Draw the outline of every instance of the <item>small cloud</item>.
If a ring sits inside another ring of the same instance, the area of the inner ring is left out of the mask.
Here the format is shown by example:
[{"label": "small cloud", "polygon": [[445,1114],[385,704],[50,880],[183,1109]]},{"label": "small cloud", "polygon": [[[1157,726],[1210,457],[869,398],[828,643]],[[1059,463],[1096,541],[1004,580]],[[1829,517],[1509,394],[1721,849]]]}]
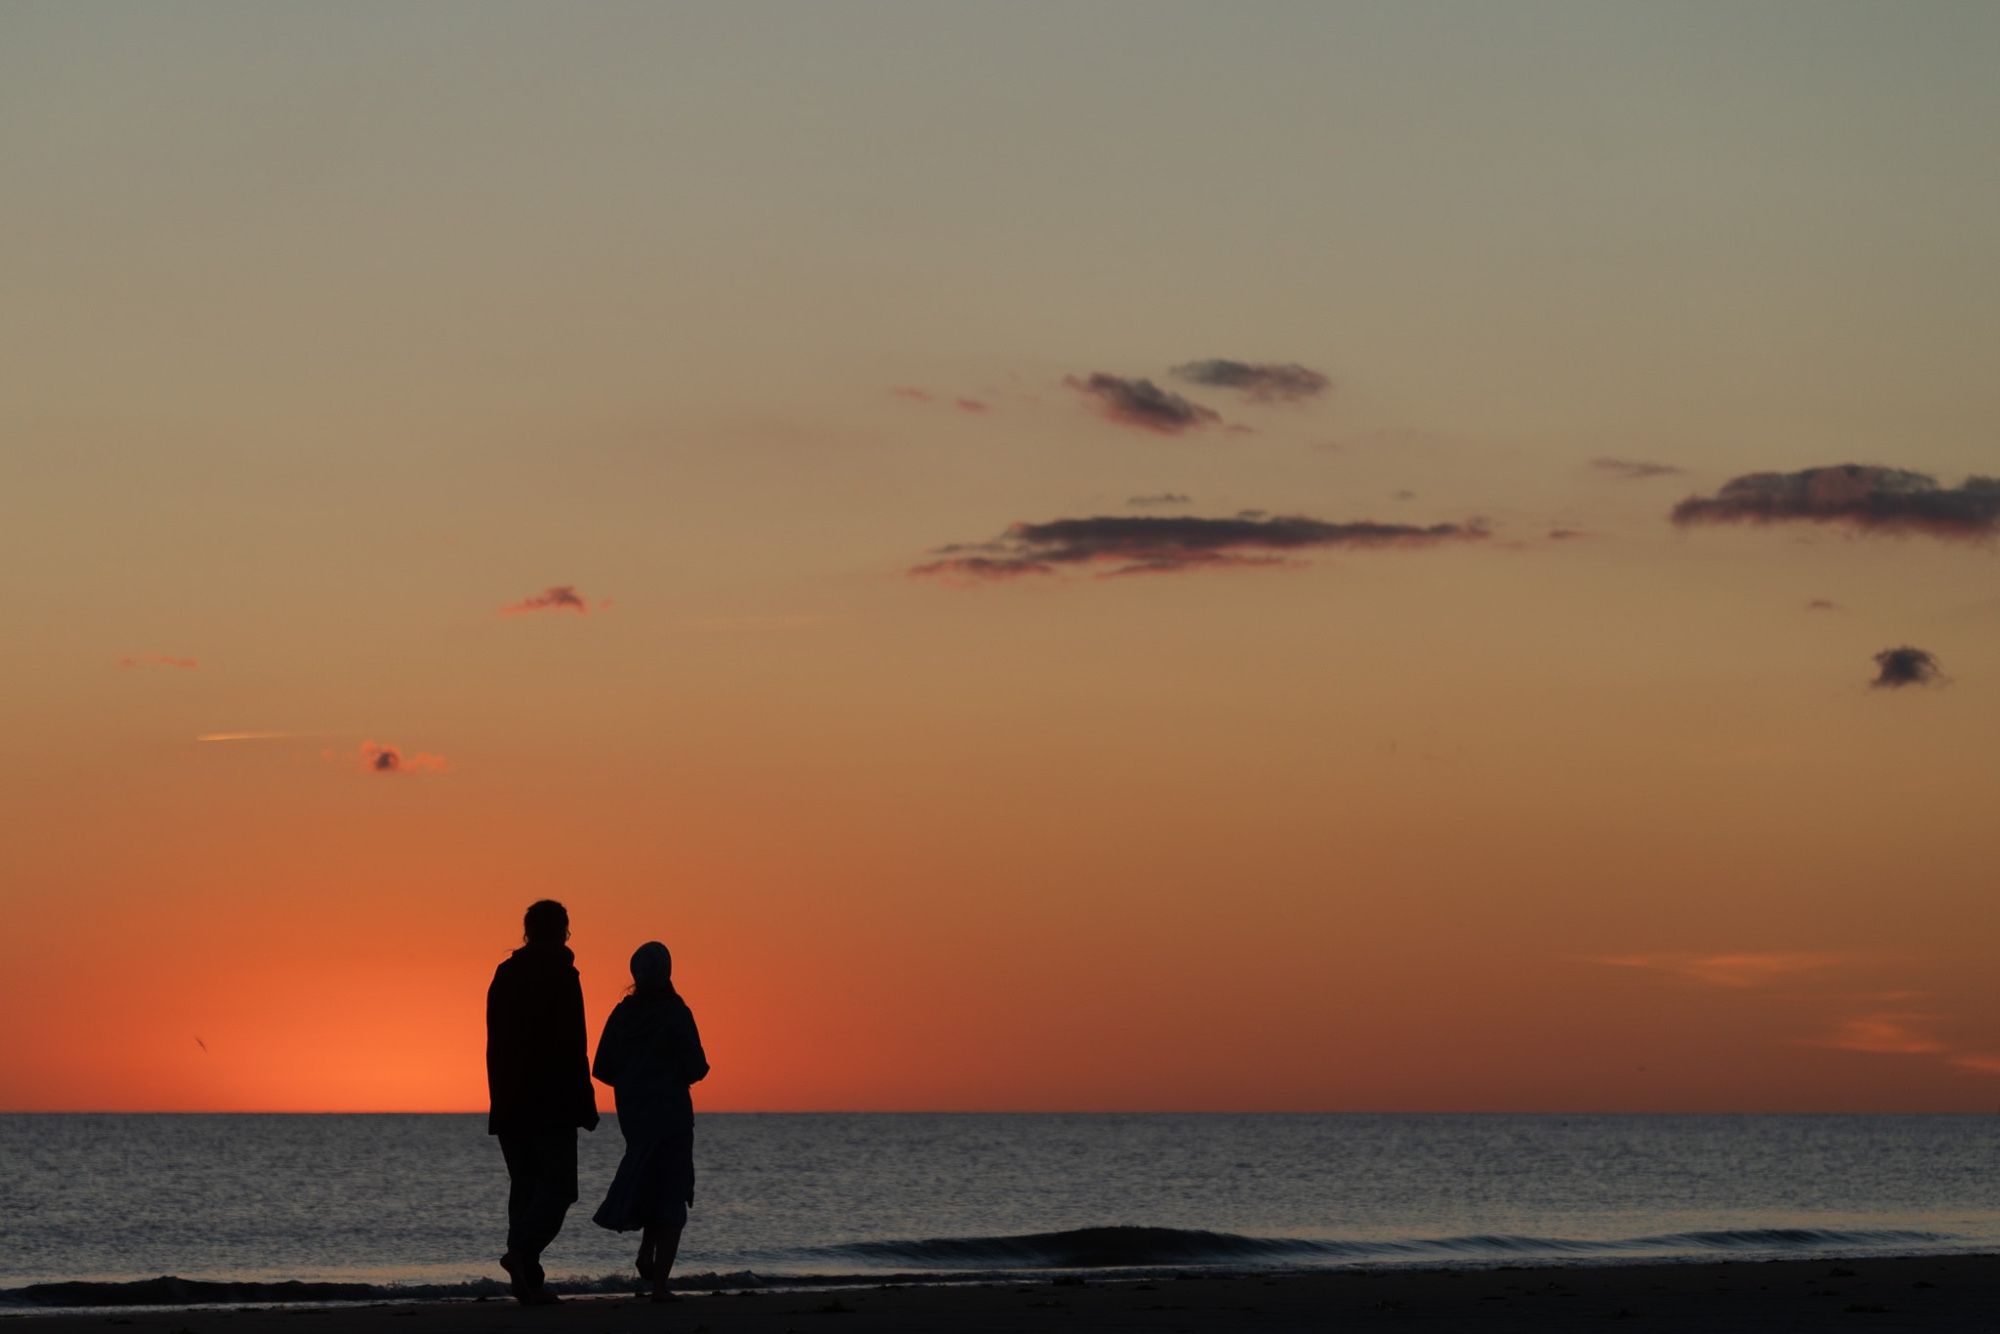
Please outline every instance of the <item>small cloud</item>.
[{"label": "small cloud", "polygon": [[589,602],[574,586],[551,586],[539,594],[502,608],[502,615],[511,617],[541,611],[573,610],[580,615],[588,614]]},{"label": "small cloud", "polygon": [[1983,540],[2000,533],[2000,479],[1972,476],[1955,488],[1945,488],[1924,473],[1871,465],[1846,464],[1787,473],[1753,473],[1729,481],[1712,497],[1690,497],[1674,507],[1670,517],[1675,524],[1801,522],[1843,525],[1863,533],[1923,534],[1946,539]]},{"label": "small cloud", "polygon": [[1102,415],[1115,421],[1164,434],[1175,434],[1220,423],[1221,419],[1218,413],[1158,386],[1148,379],[1122,377],[1099,372],[1084,379],[1066,376],[1065,384],[1095,401]]},{"label": "small cloud", "polygon": [[1324,374],[1294,363],[1252,363],[1223,359],[1209,359],[1186,363],[1172,368],[1171,373],[1178,378],[1207,386],[1241,390],[1253,401],[1294,401],[1319,395],[1329,387],[1330,381]]},{"label": "small cloud", "polygon": [[1129,497],[1126,502],[1128,506],[1140,508],[1185,505],[1191,503],[1191,497],[1185,494],[1174,492],[1163,492],[1149,495],[1137,495]]},{"label": "small cloud", "polygon": [[1391,498],[1400,502],[1408,502],[1418,498],[1418,492],[1408,489],[1398,489],[1391,494]]},{"label": "small cloud", "polygon": [[893,386],[889,391],[892,396],[919,403],[931,403],[935,397],[929,392],[920,388],[908,386]]},{"label": "small cloud", "polygon": [[961,411],[974,414],[983,414],[990,411],[990,406],[983,401],[964,397],[954,399],[954,406]]},{"label": "small cloud", "polygon": [[1678,952],[1658,952],[1596,958],[1593,962],[1607,966],[1660,972],[1703,984],[1732,989],[1751,988],[1775,983],[1798,975],[1828,969],[1848,961],[1841,955],[1804,952],[1746,952],[1709,954]]},{"label": "small cloud", "polygon": [[1608,457],[1600,457],[1590,460],[1590,467],[1620,479],[1633,480],[1680,474],[1685,470],[1676,466],[1647,461],[1625,460]]},{"label": "small cloud", "polygon": [[1264,567],[1291,563],[1293,554],[1333,547],[1421,547],[1488,537],[1485,527],[1474,524],[1438,524],[1425,527],[1372,521],[1329,522],[1302,516],[1266,516],[1260,511],[1247,511],[1229,519],[1188,516],[1100,516],[1014,524],[1000,537],[987,542],[951,545],[932,550],[933,559],[911,568],[911,575],[943,577],[949,581],[985,580],[1054,573],[1059,568],[1096,567],[1104,577],[1231,567]]},{"label": "small cloud", "polygon": [[1908,646],[1903,646],[1884,650],[1873,656],[1879,671],[1871,687],[1898,689],[1910,686],[1943,685],[1947,681],[1935,656],[1927,651]]},{"label": "small cloud", "polygon": [[358,757],[361,767],[368,772],[387,775],[431,773],[442,772],[447,768],[446,760],[439,756],[420,752],[407,755],[395,746],[365,740],[358,749]]},{"label": "small cloud", "polygon": [[1565,541],[1585,538],[1591,535],[1584,531],[1566,527],[1552,527],[1547,534],[1548,541]]},{"label": "small cloud", "polygon": [[1878,1054],[1911,1055],[1933,1055],[1943,1053],[1947,1047],[1931,1030],[1940,1019],[1939,1015],[1895,1012],[1865,1015],[1845,1020],[1834,1035],[1811,1044],[1840,1050]]},{"label": "small cloud", "polygon": [[1822,598],[1813,598],[1806,605],[1806,611],[1833,611],[1839,609],[1838,604],[1828,599]]},{"label": "small cloud", "polygon": [[118,659],[118,667],[126,669],[145,667],[160,667],[178,669],[195,669],[199,665],[197,660],[155,653],[122,657]]}]

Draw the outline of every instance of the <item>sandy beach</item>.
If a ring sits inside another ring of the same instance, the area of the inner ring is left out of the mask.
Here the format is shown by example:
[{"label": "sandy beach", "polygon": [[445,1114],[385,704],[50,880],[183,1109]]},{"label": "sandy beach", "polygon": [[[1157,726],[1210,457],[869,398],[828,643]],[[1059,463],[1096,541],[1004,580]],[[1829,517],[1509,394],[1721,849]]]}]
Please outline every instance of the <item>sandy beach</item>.
[{"label": "sandy beach", "polygon": [[686,1294],[663,1306],[617,1297],[572,1298],[552,1307],[524,1310],[505,1300],[308,1307],[150,1309],[9,1315],[5,1324],[16,1334],[67,1334],[112,1327],[135,1334],[333,1334],[389,1328],[400,1334],[463,1334],[562,1330],[567,1334],[618,1334],[665,1329],[678,1334],[861,1334],[950,1330],[1034,1334],[1097,1330],[1200,1334],[1216,1331],[1485,1331],[1548,1334],[1587,1329],[1699,1331],[1703,1334],[1829,1330],[1986,1332],[2000,1323],[2000,1256],[1949,1257],[1462,1271],[1401,1271],[1129,1281],[1087,1280],[941,1287],[885,1286],[829,1292],[768,1291],[751,1294]]}]

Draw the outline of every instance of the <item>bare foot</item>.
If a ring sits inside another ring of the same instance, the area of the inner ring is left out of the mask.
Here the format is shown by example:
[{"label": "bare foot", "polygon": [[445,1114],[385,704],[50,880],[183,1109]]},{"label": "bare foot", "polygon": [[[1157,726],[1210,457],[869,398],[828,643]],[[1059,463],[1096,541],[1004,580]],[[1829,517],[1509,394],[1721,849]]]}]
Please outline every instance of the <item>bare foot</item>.
[{"label": "bare foot", "polygon": [[509,1275],[511,1292],[519,1304],[526,1306],[553,1304],[561,1299],[545,1287],[545,1272],[538,1263],[523,1260],[510,1251],[499,1257],[501,1266]]}]

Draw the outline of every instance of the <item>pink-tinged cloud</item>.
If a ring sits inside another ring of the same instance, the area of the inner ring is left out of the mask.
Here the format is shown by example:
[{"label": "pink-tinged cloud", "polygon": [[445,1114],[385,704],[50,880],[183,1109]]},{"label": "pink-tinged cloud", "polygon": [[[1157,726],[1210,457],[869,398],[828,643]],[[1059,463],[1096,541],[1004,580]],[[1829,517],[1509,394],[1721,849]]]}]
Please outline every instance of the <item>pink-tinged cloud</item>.
[{"label": "pink-tinged cloud", "polygon": [[509,617],[544,611],[573,611],[580,615],[587,614],[590,608],[587,598],[580,594],[575,586],[551,586],[539,594],[502,608],[502,614]]},{"label": "pink-tinged cloud", "polygon": [[1950,1063],[1959,1068],[1973,1073],[2000,1075],[2000,1054],[1966,1053],[1950,1057]]},{"label": "pink-tinged cloud", "polygon": [[1170,373],[1178,378],[1206,386],[1239,390],[1253,401],[1295,401],[1319,395],[1328,389],[1331,382],[1326,375],[1295,363],[1249,363],[1227,359],[1207,359],[1174,366]]},{"label": "pink-tinged cloud", "polygon": [[1102,416],[1109,420],[1163,434],[1176,434],[1219,424],[1221,419],[1219,414],[1180,395],[1161,388],[1148,379],[1123,377],[1099,372],[1084,378],[1066,377],[1064,383],[1086,397]]},{"label": "pink-tinged cloud", "polygon": [[935,397],[928,391],[912,386],[893,386],[889,391],[892,396],[914,402],[923,403],[931,403]]},{"label": "pink-tinged cloud", "polygon": [[358,749],[357,756],[360,766],[367,772],[385,775],[438,773],[447,770],[447,762],[440,756],[420,752],[407,755],[396,746],[365,740]]},{"label": "pink-tinged cloud", "polygon": [[1957,487],[1942,487],[1928,474],[1873,465],[1844,464],[1785,473],[1768,472],[1742,475],[1724,485],[1713,497],[1691,496],[1674,507],[1670,518],[1675,525],[1798,522],[1839,525],[1866,534],[1922,534],[1946,539],[1987,540],[2000,533],[2000,479],[1970,476]]},{"label": "pink-tinged cloud", "polygon": [[1599,457],[1591,460],[1591,468],[1623,480],[1638,480],[1680,474],[1684,470],[1676,466],[1640,460],[1627,460],[1609,457]]},{"label": "pink-tinged cloud", "polygon": [[197,660],[155,653],[122,657],[118,660],[118,666],[125,669],[144,667],[161,667],[179,669],[194,669],[199,665]]},{"label": "pink-tinged cloud", "polygon": [[1752,952],[1707,954],[1679,952],[1657,952],[1599,958],[1593,961],[1607,966],[1660,972],[1702,984],[1733,989],[1745,989],[1773,984],[1799,975],[1825,970],[1849,961],[1844,955],[1801,952]]},{"label": "pink-tinged cloud", "polygon": [[954,406],[961,411],[974,414],[983,414],[989,412],[990,408],[988,404],[980,400],[963,397],[954,400]]},{"label": "pink-tinged cloud", "polygon": [[1265,567],[1292,562],[1292,557],[1324,548],[1427,547],[1452,541],[1485,539],[1487,531],[1478,525],[1440,524],[1426,527],[1370,521],[1330,522],[1299,516],[1271,516],[1248,510],[1229,519],[1188,516],[1103,516],[1014,524],[1000,537],[984,543],[954,544],[932,550],[933,559],[910,568],[909,574],[965,582],[1050,574],[1061,568],[1092,569],[1104,577],[1234,567]]},{"label": "pink-tinged cloud", "polygon": [[1847,1051],[1875,1054],[1908,1055],[1937,1055],[1946,1052],[1946,1045],[1934,1035],[1933,1029],[1942,1016],[1932,1014],[1892,1012],[1864,1015],[1845,1020],[1834,1035],[1809,1044]]}]

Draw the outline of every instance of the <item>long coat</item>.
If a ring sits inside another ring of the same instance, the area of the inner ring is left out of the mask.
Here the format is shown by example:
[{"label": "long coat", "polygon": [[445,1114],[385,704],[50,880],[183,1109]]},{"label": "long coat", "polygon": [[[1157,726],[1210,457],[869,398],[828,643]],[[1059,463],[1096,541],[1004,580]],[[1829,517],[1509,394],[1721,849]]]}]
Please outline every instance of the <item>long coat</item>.
[{"label": "long coat", "polygon": [[621,1001],[608,1018],[598,1045],[594,1074],[615,1089],[619,1123],[627,1147],[604,1202],[593,1219],[601,1225],[621,1232],[681,1218],[694,1193],[693,1112],[689,1086],[705,1077],[709,1068],[692,1013],[678,994],[670,990],[634,994]]},{"label": "long coat", "polygon": [[520,948],[498,966],[487,996],[487,1066],[490,1100],[488,1134],[506,1134],[574,1128],[594,1129],[599,1119],[590,1075],[583,998],[572,952],[560,943],[534,942]]}]

